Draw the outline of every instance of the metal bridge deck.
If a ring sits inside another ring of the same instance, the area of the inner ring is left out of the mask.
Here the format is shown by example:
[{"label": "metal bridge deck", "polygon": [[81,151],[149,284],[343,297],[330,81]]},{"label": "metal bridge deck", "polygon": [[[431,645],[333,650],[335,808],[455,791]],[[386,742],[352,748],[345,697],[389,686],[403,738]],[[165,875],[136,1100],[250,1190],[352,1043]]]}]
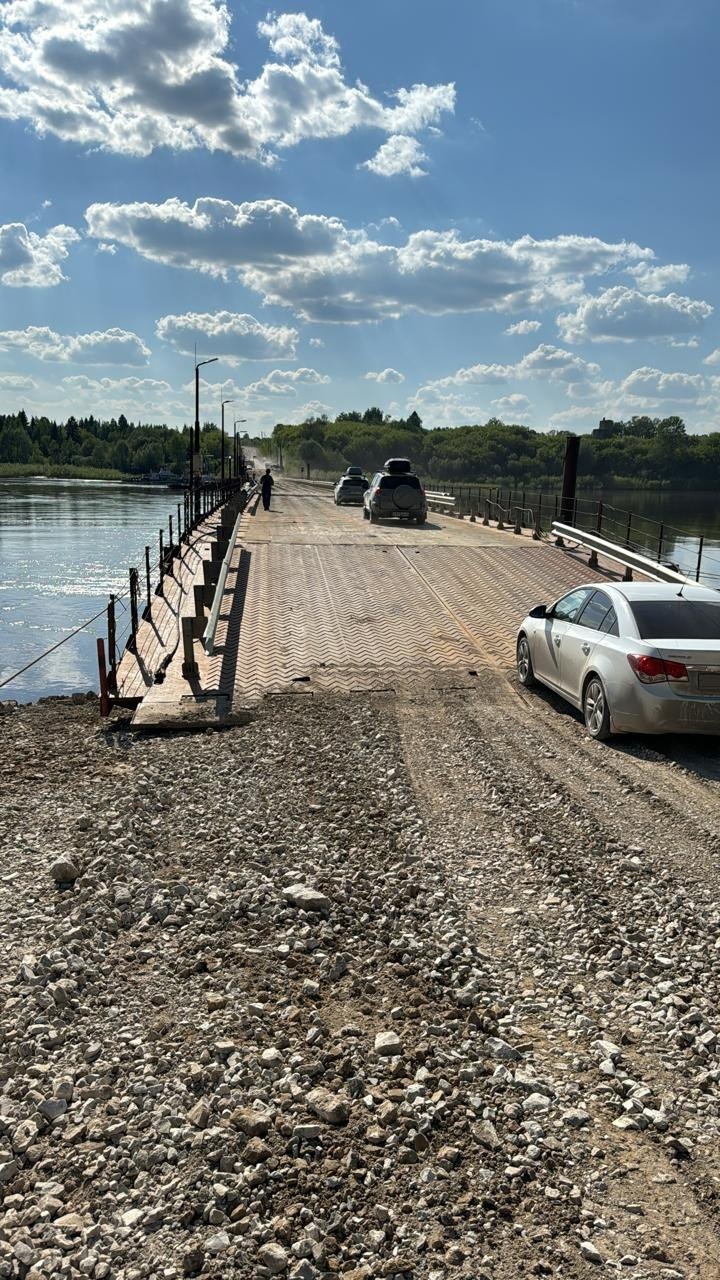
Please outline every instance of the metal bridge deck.
[{"label": "metal bridge deck", "polygon": [[214,657],[208,658],[196,643],[200,677],[190,682],[182,676],[180,652],[172,660],[163,683],[149,687],[136,717],[138,724],[152,724],[193,700],[216,699],[224,710],[242,711],[269,695],[411,690],[420,686],[439,688],[470,684],[478,666],[508,667],[513,663],[515,628],[529,606],[554,598],[580,581],[603,580],[616,575],[589,569],[585,560],[547,544],[448,517],[432,515],[425,526],[395,522],[373,525],[363,521],[360,508],[335,507],[329,494],[301,491],[289,481],[277,484],[269,513],[259,506],[243,516],[228,578]]}]

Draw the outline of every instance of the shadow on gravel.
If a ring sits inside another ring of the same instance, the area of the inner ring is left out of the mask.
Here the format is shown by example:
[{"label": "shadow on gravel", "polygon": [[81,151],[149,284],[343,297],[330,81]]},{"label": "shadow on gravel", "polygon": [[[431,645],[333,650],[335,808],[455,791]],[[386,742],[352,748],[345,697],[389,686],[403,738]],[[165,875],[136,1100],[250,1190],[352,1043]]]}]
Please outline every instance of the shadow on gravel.
[{"label": "shadow on gravel", "polygon": [[[720,782],[720,736],[704,735],[656,735],[625,734],[615,736],[602,744],[603,749],[638,758],[651,759],[659,756],[671,763],[675,763],[705,780]],[[546,687],[538,684],[529,692],[523,691],[522,696],[545,704],[550,716],[562,715],[575,721],[581,734],[585,732],[582,714],[570,704]]]}]

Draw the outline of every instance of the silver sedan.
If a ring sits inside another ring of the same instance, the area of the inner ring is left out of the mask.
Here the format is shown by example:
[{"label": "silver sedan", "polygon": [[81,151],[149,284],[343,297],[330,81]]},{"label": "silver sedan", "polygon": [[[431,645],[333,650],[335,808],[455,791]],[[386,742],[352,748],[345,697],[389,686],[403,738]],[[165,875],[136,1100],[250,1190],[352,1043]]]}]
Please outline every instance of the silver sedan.
[{"label": "silver sedan", "polygon": [[517,635],[517,666],[519,682],[526,687],[542,682],[583,712],[587,730],[595,739],[605,739],[615,732],[720,734],[720,593],[709,588],[651,583],[625,583],[600,586],[596,583],[578,586],[551,605],[535,607],[522,622]]}]

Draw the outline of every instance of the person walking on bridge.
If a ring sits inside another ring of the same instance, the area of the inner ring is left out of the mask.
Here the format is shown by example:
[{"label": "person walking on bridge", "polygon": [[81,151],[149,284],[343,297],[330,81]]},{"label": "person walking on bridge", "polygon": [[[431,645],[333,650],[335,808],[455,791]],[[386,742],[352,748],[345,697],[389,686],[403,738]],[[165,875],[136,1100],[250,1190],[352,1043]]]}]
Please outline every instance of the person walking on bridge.
[{"label": "person walking on bridge", "polygon": [[274,484],[274,480],[272,476],[270,467],[268,465],[260,481],[262,501],[264,510],[270,510],[271,491]]}]

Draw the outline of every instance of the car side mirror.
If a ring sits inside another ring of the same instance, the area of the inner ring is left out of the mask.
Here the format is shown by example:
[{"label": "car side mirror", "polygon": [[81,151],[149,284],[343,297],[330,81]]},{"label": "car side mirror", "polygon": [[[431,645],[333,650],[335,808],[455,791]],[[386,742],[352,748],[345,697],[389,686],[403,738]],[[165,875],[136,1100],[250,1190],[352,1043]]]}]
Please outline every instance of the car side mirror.
[{"label": "car side mirror", "polygon": [[539,618],[539,619],[552,616],[552,609],[544,605],[539,605],[531,610],[529,616],[535,618]]}]

